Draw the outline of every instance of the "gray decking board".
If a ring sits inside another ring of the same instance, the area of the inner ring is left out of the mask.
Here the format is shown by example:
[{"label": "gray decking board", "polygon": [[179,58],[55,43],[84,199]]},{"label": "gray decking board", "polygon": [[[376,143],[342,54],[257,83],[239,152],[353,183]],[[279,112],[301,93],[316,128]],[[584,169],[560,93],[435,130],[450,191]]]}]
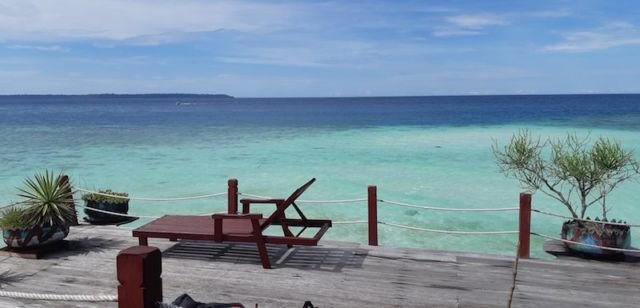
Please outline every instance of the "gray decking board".
[{"label": "gray decking board", "polygon": [[[383,247],[373,247],[351,243],[323,242],[317,247],[297,247],[288,253],[285,246],[269,246],[269,253],[275,268],[271,270],[262,269],[254,244],[221,244],[206,242],[155,240],[151,238],[150,245],[158,247],[163,251],[163,279],[165,300],[170,301],[182,293],[188,293],[198,300],[208,302],[240,302],[249,307],[301,307],[304,300],[310,300],[318,307],[505,307],[511,283],[513,259],[501,256]],[[0,257],[0,290],[9,291],[74,294],[115,294],[117,285],[115,274],[115,258],[119,250],[138,244],[128,229],[105,226],[82,226],[72,228],[70,250],[52,254],[40,260]],[[513,307],[605,307],[609,306],[634,307],[640,304],[640,263],[611,263],[573,259],[554,260],[521,260]],[[116,307],[116,303],[48,302],[0,297],[0,307]]]}]

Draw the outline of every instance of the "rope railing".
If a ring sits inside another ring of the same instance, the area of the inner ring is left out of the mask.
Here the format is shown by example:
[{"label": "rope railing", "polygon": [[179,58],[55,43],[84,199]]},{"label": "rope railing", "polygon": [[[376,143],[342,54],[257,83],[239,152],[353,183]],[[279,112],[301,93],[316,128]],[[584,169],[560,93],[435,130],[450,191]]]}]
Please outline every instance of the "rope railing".
[{"label": "rope railing", "polygon": [[135,215],[131,215],[125,214],[109,211],[88,207],[82,205],[76,204],[75,206],[88,210],[103,213],[112,215],[117,216],[131,218],[141,218],[156,219],[161,217],[159,216],[153,216]]},{"label": "rope railing", "polygon": [[353,221],[332,221],[332,224],[365,224],[369,222],[366,220],[355,220]]},{"label": "rope railing", "polygon": [[609,222],[601,221],[586,219],[576,218],[569,216],[562,215],[549,212],[538,209],[532,208],[531,211],[534,212],[545,215],[571,220],[582,221],[587,222],[600,223],[610,225],[628,226],[631,227],[640,227],[640,224],[629,224],[625,223]]},{"label": "rope railing", "polygon": [[466,231],[450,230],[432,229],[415,227],[392,223],[382,221],[378,221],[378,224],[387,225],[393,227],[401,228],[410,230],[421,231],[436,233],[446,234],[469,235],[491,235],[512,234],[518,234],[520,231]]},{"label": "rope railing", "polygon": [[[78,207],[92,211],[118,216],[132,218],[141,218],[156,219],[161,217],[159,216],[153,216],[133,215],[125,214],[93,208],[80,205],[77,205]],[[366,223],[369,221],[363,220],[356,220],[352,221],[335,221],[331,224],[359,224]],[[222,211],[218,212],[209,212],[197,214],[192,214],[198,216],[208,216],[216,214],[225,214],[228,212]]]},{"label": "rope railing", "polygon": [[32,293],[20,292],[6,291],[0,290],[0,297],[5,297],[26,299],[39,300],[62,301],[68,301],[91,302],[117,302],[119,298],[115,295],[95,295],[73,294],[62,294],[40,293]]},{"label": "rope railing", "polygon": [[[78,207],[92,211],[103,213],[111,215],[124,217],[133,218],[141,218],[156,219],[162,217],[160,216],[154,216],[134,215],[124,214],[116,212],[108,211],[85,206],[81,205],[75,205],[78,206]],[[228,212],[224,212],[220,211],[222,212],[209,212],[197,214],[193,214],[191,215],[202,216],[208,216],[216,214],[224,214]]]},{"label": "rope railing", "polygon": [[[365,198],[355,198],[353,199],[348,199],[326,200],[303,200],[305,199],[296,200],[296,202],[301,203],[310,203],[308,204],[315,203],[351,203],[367,201],[369,199]],[[259,195],[247,193],[238,192],[238,195],[240,195],[261,199],[274,199],[274,197]]]},{"label": "rope railing", "polygon": [[484,212],[507,211],[516,211],[520,209],[518,207],[498,208],[452,208],[438,207],[423,205],[418,205],[414,204],[395,201],[380,199],[376,199],[380,202],[403,207],[423,209],[424,210],[447,211],[459,211],[480,212]]},{"label": "rope railing", "polygon": [[353,203],[367,201],[367,199],[365,198],[357,198],[353,199],[348,199],[328,200],[298,200],[297,202],[303,203],[307,203],[311,204],[316,203],[326,203],[324,204],[333,203]]},{"label": "rope railing", "polygon": [[168,201],[180,201],[202,199],[211,198],[220,196],[227,195],[227,192],[223,192],[196,196],[180,197],[157,198],[139,197],[135,197],[127,196],[127,197],[110,194],[103,193],[82,188],[74,187],[75,190],[87,193],[99,195],[109,197],[121,199],[125,199],[143,201],[155,201],[159,202]]},{"label": "rope railing", "polygon": [[621,252],[639,253],[640,249],[627,249],[608,247],[590,244],[572,241],[559,238],[550,236],[543,234],[535,232],[532,232],[529,234],[552,240],[560,241],[566,243],[579,245],[589,247],[612,251]]}]

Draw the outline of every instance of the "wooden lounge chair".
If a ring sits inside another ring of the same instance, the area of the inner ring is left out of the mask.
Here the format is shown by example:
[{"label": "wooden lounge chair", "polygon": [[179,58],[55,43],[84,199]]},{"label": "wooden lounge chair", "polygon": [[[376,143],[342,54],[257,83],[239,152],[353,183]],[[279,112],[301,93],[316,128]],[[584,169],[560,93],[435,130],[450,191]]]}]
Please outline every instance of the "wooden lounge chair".
[{"label": "wooden lounge chair", "polygon": [[[211,216],[200,216],[166,215],[138,228],[133,231],[133,236],[139,238],[139,244],[144,246],[148,245],[147,238],[167,238],[174,241],[179,239],[198,240],[209,240],[219,242],[251,242],[256,243],[263,267],[272,268],[270,263],[265,244],[284,244],[290,247],[296,245],[315,246],[331,225],[331,220],[308,220],[294,201],[315,181],[315,177],[296,190],[286,199],[247,199],[239,200],[242,204],[242,214],[229,213],[225,214],[215,214]],[[264,219],[262,214],[250,213],[252,204],[273,204],[276,208],[268,218]],[[283,236],[265,235],[264,230],[275,225],[282,226]],[[291,205],[301,218],[291,219],[286,217],[285,212]],[[307,228],[319,228],[313,237],[300,237]],[[303,227],[296,235],[291,232],[290,227]]]}]

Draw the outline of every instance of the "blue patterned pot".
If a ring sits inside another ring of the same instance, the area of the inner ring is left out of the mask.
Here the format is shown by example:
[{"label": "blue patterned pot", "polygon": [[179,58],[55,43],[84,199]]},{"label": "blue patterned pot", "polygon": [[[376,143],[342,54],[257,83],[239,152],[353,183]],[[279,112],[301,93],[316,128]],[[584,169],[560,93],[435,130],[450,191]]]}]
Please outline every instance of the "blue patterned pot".
[{"label": "blue patterned pot", "polygon": [[40,227],[40,226],[27,229],[14,229],[2,230],[3,234],[3,239],[7,246],[13,248],[29,248],[49,244],[64,239],[69,233],[70,226],[68,225],[54,227],[48,226]]},{"label": "blue patterned pot", "polygon": [[565,245],[572,251],[596,257],[603,257],[623,254],[621,252],[612,250],[602,249],[594,246],[623,249],[629,249],[631,246],[631,238],[630,227],[625,225],[612,225],[605,222],[589,221],[578,221],[574,220],[563,223],[561,238],[567,240],[588,245],[584,245],[569,243]]}]

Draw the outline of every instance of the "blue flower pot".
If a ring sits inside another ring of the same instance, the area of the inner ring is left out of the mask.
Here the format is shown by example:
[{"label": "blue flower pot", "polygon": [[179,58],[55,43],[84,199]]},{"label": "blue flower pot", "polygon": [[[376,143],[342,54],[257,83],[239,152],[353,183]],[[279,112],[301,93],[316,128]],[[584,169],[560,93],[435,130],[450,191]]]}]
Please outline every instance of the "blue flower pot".
[{"label": "blue flower pot", "polygon": [[63,226],[57,226],[53,227],[49,226],[39,227],[41,226],[25,229],[14,229],[2,230],[3,234],[3,239],[7,246],[13,248],[30,248],[53,243],[64,239],[69,233],[70,226],[68,224]]},{"label": "blue flower pot", "polygon": [[[85,200],[85,206],[88,208],[94,208],[103,211],[111,212],[121,214],[127,214],[129,208],[128,201],[121,203],[114,204],[114,203],[105,202],[89,200]],[[115,223],[123,221],[129,219],[129,217],[117,215],[90,210],[85,208],[84,212],[87,216],[89,222],[96,223]]]},{"label": "blue flower pot", "polygon": [[631,246],[631,238],[630,227],[625,225],[615,225],[604,222],[592,221],[580,221],[572,220],[564,223],[562,229],[562,239],[588,245],[584,245],[569,243],[565,244],[571,251],[593,257],[603,257],[620,255],[622,253],[618,251],[603,249],[595,246],[623,249],[629,249]]}]

